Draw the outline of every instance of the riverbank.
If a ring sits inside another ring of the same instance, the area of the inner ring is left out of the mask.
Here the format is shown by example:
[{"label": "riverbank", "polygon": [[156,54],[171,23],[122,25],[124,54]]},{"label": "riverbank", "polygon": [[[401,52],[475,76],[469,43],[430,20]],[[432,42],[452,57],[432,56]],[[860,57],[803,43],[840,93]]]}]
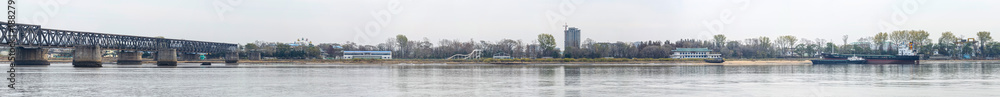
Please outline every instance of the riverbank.
[{"label": "riverbank", "polygon": [[[440,60],[409,60],[405,59],[395,60],[382,60],[374,61],[370,60],[366,61],[360,60],[279,60],[257,61],[249,61],[241,60],[240,63],[285,63],[308,64],[342,64],[365,65],[370,65],[374,64],[383,65],[414,64],[487,64],[510,65],[537,64],[572,64],[595,65],[675,65],[719,65],[730,66],[753,65],[812,65],[811,59],[803,58],[798,58],[794,59],[727,59],[727,61],[723,63],[708,63],[701,60],[683,60],[661,61],[631,61],[609,62],[549,62],[527,61],[497,62],[467,61]],[[1000,63],[1000,60],[920,60],[922,64],[960,63]]]},{"label": "riverbank", "polygon": [[[378,60],[371,59],[351,60],[317,60],[240,60],[239,63],[277,63],[300,64],[335,64],[358,65],[387,65],[410,64],[487,64],[510,65],[539,64],[573,64],[596,65],[619,65],[623,64],[646,65],[809,65],[809,60],[739,60],[727,61],[723,63],[707,63],[699,59],[606,59],[602,60],[588,59],[538,59],[520,60],[516,59],[502,60],[478,59],[479,60],[455,60],[433,59],[400,59]],[[213,63],[224,63],[224,60],[202,60],[198,61],[178,61],[178,63],[202,63],[206,62]],[[56,63],[68,63],[73,61],[70,59],[50,59],[49,62]],[[103,63],[113,63],[117,60],[111,59],[105,59]],[[145,63],[156,63],[156,61],[147,59],[142,61]]]},{"label": "riverbank", "polygon": [[[717,65],[730,66],[753,65],[812,65],[809,59],[728,59],[723,63],[708,63],[698,59],[674,60],[644,59],[610,60],[592,60],[570,59],[555,59],[533,60],[486,60],[482,59],[476,60],[455,60],[433,59],[401,59],[379,60],[366,59],[360,60],[320,60],[317,59],[313,60],[240,60],[239,63],[262,64],[276,63],[287,64],[332,64],[355,65],[397,65],[404,64],[408,65],[431,64],[441,65],[454,64],[485,64],[508,65],[524,65],[528,64],[535,65],[550,65],[569,64],[592,65]],[[1000,60],[921,60],[921,64],[959,63],[1000,63]],[[206,62],[213,63],[224,63],[224,60],[203,60],[199,61],[178,61],[178,63],[202,63]],[[49,62],[56,63],[69,63],[73,60],[67,59],[50,59]],[[103,63],[114,63],[115,59],[106,59]],[[156,63],[156,61],[145,59],[142,63]]]},{"label": "riverbank", "polygon": [[423,59],[419,60],[407,59],[395,59],[391,60],[262,60],[258,61],[242,60],[239,63],[284,63],[307,64],[338,64],[361,65],[388,65],[411,64],[486,64],[509,65],[524,65],[528,64],[541,65],[550,64],[554,65],[561,64],[601,65],[811,65],[811,62],[807,60],[794,59],[784,60],[739,60],[727,61],[723,63],[707,63],[700,59],[676,60],[622,60],[610,62],[604,61],[589,61],[585,60],[581,61],[577,60],[578,61],[489,61],[477,60],[473,61],[467,60],[445,60],[439,59],[435,60],[431,59]]}]

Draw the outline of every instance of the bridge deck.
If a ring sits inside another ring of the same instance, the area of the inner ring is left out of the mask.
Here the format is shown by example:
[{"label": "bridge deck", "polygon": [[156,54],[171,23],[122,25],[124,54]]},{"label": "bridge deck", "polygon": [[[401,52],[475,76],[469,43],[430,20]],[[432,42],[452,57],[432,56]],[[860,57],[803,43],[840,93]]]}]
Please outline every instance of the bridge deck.
[{"label": "bridge deck", "polygon": [[[40,25],[16,24],[13,32],[8,32],[7,27],[12,25],[5,23],[0,23],[0,30],[3,30],[0,34],[0,44],[7,45],[10,43],[25,47],[47,47],[52,48],[71,47],[79,45],[95,45],[99,46],[103,49],[130,50],[147,51],[156,50],[162,48],[171,48],[175,49],[179,52],[203,52],[207,53],[218,52],[229,52],[237,50],[238,44],[198,41],[191,40],[173,39],[138,36],[109,34],[88,32],[51,29],[40,28]],[[11,38],[17,42],[10,42]]]}]

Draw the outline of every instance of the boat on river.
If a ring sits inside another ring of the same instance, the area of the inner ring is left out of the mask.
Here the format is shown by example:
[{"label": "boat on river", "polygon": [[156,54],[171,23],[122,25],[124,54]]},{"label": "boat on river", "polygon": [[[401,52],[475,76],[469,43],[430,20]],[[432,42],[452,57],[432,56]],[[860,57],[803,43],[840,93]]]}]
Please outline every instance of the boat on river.
[{"label": "boat on river", "polygon": [[883,55],[861,54],[835,54],[837,53],[829,54],[825,53],[821,54],[822,60],[818,60],[814,61],[813,64],[817,63],[816,61],[819,61],[819,63],[842,62],[850,62],[849,58],[853,57],[857,57],[861,58],[865,60],[864,64],[919,64],[920,56],[916,54],[916,50],[913,49],[913,43],[908,43],[910,44],[900,46],[898,50],[898,55]]},{"label": "boat on river", "polygon": [[841,59],[825,59],[813,60],[809,60],[814,64],[865,64],[867,61],[863,58],[855,56],[853,56],[845,60]]},{"label": "boat on river", "polygon": [[708,59],[704,59],[705,62],[710,63],[721,63],[725,62],[723,58],[710,58]]}]

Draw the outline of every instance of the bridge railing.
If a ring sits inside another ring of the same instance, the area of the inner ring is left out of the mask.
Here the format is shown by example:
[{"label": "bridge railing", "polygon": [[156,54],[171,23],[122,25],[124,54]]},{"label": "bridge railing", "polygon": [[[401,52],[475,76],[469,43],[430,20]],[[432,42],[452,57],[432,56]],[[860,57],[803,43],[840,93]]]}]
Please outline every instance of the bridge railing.
[{"label": "bridge railing", "polygon": [[[172,39],[150,37],[123,35],[110,34],[87,32],[52,29],[42,29],[39,25],[17,24],[14,32],[8,32],[7,26],[12,26],[5,23],[0,23],[0,29],[2,33],[0,37],[0,44],[4,44],[15,43],[20,46],[31,47],[71,47],[81,45],[97,45],[104,49],[130,50],[149,51],[157,50],[163,48],[171,48],[175,49],[179,52],[227,52],[236,51],[238,46],[237,44],[197,41],[190,40]],[[16,42],[12,42],[11,39],[16,39]],[[8,36],[13,34],[13,38]]]}]

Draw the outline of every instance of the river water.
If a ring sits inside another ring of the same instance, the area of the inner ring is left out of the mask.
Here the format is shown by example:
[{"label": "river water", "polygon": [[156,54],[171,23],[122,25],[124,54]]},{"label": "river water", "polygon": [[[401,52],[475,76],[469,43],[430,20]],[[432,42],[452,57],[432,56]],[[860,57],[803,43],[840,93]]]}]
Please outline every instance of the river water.
[{"label": "river water", "polygon": [[[219,64],[204,66],[193,63],[184,63],[176,67],[160,67],[150,64],[135,66],[107,64],[102,68],[75,68],[67,63],[58,63],[45,67],[17,67],[17,89],[0,88],[0,96],[7,97],[30,96],[227,96],[279,96],[283,97],[298,96],[488,96],[692,96],[700,97],[709,96],[922,96],[1000,96],[1000,63],[969,63],[927,63],[919,65],[789,65],[729,66],[641,65],[455,65],[376,65],[296,64]],[[6,71],[9,67],[3,66],[2,70]]]}]

